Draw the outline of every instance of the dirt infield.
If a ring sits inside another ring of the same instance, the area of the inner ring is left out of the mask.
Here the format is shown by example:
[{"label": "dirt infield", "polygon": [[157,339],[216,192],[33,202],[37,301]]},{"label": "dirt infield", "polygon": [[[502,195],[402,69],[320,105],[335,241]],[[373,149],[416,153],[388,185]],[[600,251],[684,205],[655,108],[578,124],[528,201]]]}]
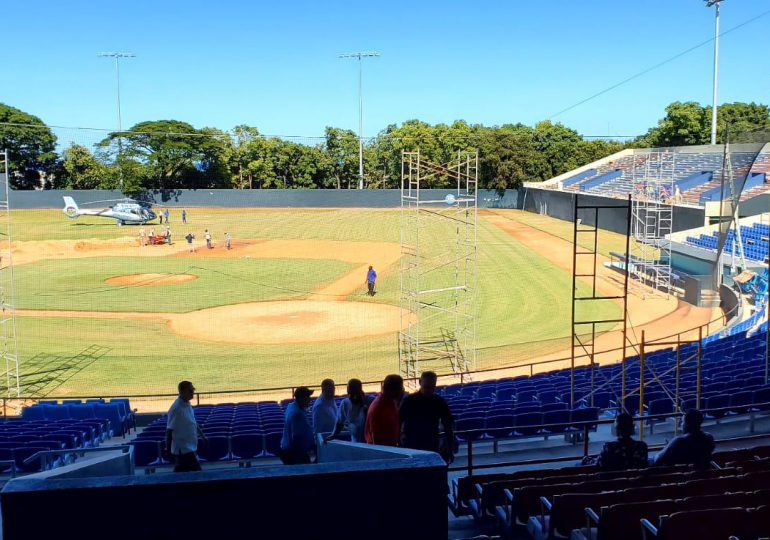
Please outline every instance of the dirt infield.
[{"label": "dirt infield", "polygon": [[200,340],[245,344],[264,344],[309,343],[353,339],[397,332],[400,327],[401,309],[393,305],[356,302],[345,302],[307,300],[295,301],[256,302],[218,307],[172,316],[167,325],[176,334]]},{"label": "dirt infield", "polygon": [[[45,259],[59,259],[104,256],[174,256],[190,258],[222,258],[329,259],[361,264],[356,268],[314,291],[304,300],[260,302],[227,305],[185,313],[148,313],[36,310],[16,310],[18,316],[160,320],[166,320],[169,329],[176,334],[197,340],[244,344],[313,343],[376,336],[399,331],[402,314],[400,307],[384,304],[345,301],[348,295],[363,288],[368,264],[374,265],[381,276],[387,274],[400,257],[400,246],[394,243],[303,240],[234,240],[229,251],[217,244],[213,249],[199,246],[191,253],[186,243],[157,246],[141,246],[130,238],[114,241],[55,241],[21,242],[14,246],[14,262],[19,265]],[[196,280],[197,276],[190,274],[152,274],[146,273],[111,277],[105,283],[118,286],[143,286],[177,284]]]},{"label": "dirt infield", "polygon": [[111,285],[126,286],[151,286],[177,284],[184,283],[198,279],[198,276],[191,274],[171,274],[146,273],[142,274],[137,274],[111,277],[104,282]]}]

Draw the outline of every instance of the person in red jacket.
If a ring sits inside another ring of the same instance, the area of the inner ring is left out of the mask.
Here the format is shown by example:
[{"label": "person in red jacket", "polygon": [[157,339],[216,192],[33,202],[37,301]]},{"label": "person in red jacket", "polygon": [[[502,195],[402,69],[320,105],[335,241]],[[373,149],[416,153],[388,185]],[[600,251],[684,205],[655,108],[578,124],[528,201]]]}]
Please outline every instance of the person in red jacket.
[{"label": "person in red jacket", "polygon": [[365,424],[365,443],[389,446],[399,446],[400,438],[399,405],[404,393],[403,378],[398,375],[387,375],[382,384],[382,390],[380,394],[369,407]]}]

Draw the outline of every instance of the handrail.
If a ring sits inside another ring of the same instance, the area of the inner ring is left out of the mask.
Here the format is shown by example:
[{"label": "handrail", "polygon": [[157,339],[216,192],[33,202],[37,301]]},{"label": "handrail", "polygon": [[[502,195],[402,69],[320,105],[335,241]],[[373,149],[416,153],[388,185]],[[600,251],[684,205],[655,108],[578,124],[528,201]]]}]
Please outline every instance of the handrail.
[{"label": "handrail", "polygon": [[[126,398],[133,399],[156,398],[176,398],[178,393],[161,393],[159,394],[123,394],[117,395],[49,396],[3,397],[3,401],[33,401],[63,399],[81,400],[86,399],[103,399]],[[532,376],[534,367],[569,360],[570,356],[558,358],[518,364],[510,364],[483,369],[474,370],[465,375],[481,374],[514,369],[524,369],[529,368]],[[288,391],[292,392],[299,384],[298,385],[281,387],[207,391],[195,393],[199,400],[207,396],[213,396],[229,394],[251,394]],[[700,328],[708,328],[712,324],[729,316],[728,312],[703,324],[649,341],[648,345],[654,347],[657,342],[695,331]],[[622,346],[594,352],[594,356],[623,350]],[[455,378],[464,374],[438,374],[439,379],[444,378]],[[363,386],[371,386],[381,384],[380,380],[363,382]],[[502,345],[488,348],[496,348],[514,345],[524,345],[537,342],[527,342],[528,343]],[[418,377],[403,379],[407,382],[415,382],[420,381]],[[584,352],[575,357],[576,359],[590,356]],[[308,384],[308,388],[320,388],[320,385]],[[566,339],[570,336],[564,337],[555,339]],[[610,330],[607,332],[617,332],[617,330]]]},{"label": "handrail", "polygon": [[11,467],[11,478],[15,477],[17,472],[16,464],[15,460],[0,460],[0,467]]}]

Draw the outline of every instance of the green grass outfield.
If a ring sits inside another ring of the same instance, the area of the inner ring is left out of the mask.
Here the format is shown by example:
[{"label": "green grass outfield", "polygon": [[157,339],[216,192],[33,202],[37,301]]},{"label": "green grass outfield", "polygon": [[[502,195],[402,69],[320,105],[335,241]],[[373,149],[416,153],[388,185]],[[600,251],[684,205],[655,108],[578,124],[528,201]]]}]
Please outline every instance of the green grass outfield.
[{"label": "green grass outfield", "polygon": [[[207,391],[317,384],[322,378],[375,380],[398,369],[397,334],[324,343],[279,345],[241,345],[198,341],[171,333],[163,320],[88,319],[83,318],[17,317],[17,333],[23,374],[26,361],[38,354],[69,357],[94,344],[111,349],[105,356],[80,371],[73,371],[50,394],[54,396],[170,393],[181,378],[193,380],[200,391]],[[311,291],[344,275],[356,265],[335,260],[332,252],[327,260],[291,259],[228,259],[197,257],[100,257],[41,261],[15,267],[17,307],[27,309],[102,311],[181,312],[234,303],[303,298]],[[524,362],[532,357],[569,348],[571,274],[557,267],[480,217],[478,225],[477,367],[481,369]],[[234,239],[306,239],[399,242],[399,212],[395,210],[342,209],[316,210],[288,209],[190,209],[186,226],[181,225],[178,211],[172,210],[171,224],[176,239],[191,231],[201,239],[204,227],[210,229],[217,241],[229,230]],[[13,241],[111,239],[138,234],[137,227],[116,227],[112,220],[88,217],[70,221],[58,209],[12,212]],[[104,284],[108,277],[135,273],[195,273],[200,279],[182,284],[145,287],[117,287]],[[398,303],[399,278],[397,266],[381,270],[377,296],[372,299],[359,292],[349,295],[348,301]],[[616,317],[620,310],[608,302],[599,308],[599,316]],[[538,222],[539,229],[549,224]]]}]

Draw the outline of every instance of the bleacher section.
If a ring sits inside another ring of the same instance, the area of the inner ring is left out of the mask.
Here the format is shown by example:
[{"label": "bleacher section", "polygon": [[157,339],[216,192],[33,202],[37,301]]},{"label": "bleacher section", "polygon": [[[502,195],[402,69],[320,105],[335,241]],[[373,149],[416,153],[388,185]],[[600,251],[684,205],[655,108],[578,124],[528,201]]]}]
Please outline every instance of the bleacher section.
[{"label": "bleacher section", "polygon": [[[768,255],[768,251],[770,247],[770,226],[759,223],[755,223],[751,225],[741,225],[740,230],[744,248],[745,257],[750,260],[755,261],[764,262]],[[697,237],[689,236],[686,238],[686,242],[691,245],[699,248],[712,251],[716,251],[718,247],[718,242],[719,232],[715,231],[710,235],[702,234]],[[732,254],[734,248],[737,256],[739,255],[738,248],[735,242],[734,229],[729,229],[723,253],[728,254]]]},{"label": "bleacher section", "polygon": [[[578,192],[614,197],[624,197],[633,192],[635,183],[642,181],[646,174],[653,174],[657,163],[646,164],[651,154],[651,150],[638,150],[632,155],[621,155],[612,161],[595,163],[590,169],[563,179],[545,182],[543,187],[551,187],[550,182],[559,183],[564,191]],[[674,185],[679,187],[683,204],[702,205],[711,200],[718,200],[721,189],[724,155],[722,146],[703,146],[672,148],[674,154],[673,179]],[[745,198],[750,198],[761,192],[770,170],[770,145],[766,145],[761,151],[759,145],[733,145],[731,153],[732,176],[736,184],[740,185],[748,178],[749,183],[744,190]]]},{"label": "bleacher section", "polygon": [[563,188],[566,188],[574,184],[580,183],[581,181],[592,177],[597,174],[597,169],[593,168],[586,171],[584,171],[562,181]]},{"label": "bleacher section", "polygon": [[[8,421],[0,424],[0,461],[14,461],[15,471],[34,472],[41,470],[41,463],[38,459],[30,463],[24,462],[38,452],[57,450],[74,450],[97,446],[105,440],[118,435],[124,436],[132,425],[133,417],[128,400],[113,399],[110,403],[98,402],[85,403],[73,402],[59,404],[55,402],[42,402],[23,409],[21,420]],[[53,460],[52,465],[56,466],[64,463],[68,460],[66,456],[62,459]],[[11,467],[2,467],[2,473],[11,473]]]},{"label": "bleacher section", "polygon": [[[744,450],[736,456],[714,454],[725,468],[697,471],[681,466],[610,472],[603,472],[592,466],[523,471],[507,474],[478,475],[459,479],[453,482],[450,506],[456,514],[469,514],[496,526],[505,534],[516,528],[520,533],[525,529],[536,540],[555,538],[614,540],[642,540],[643,536],[656,534],[660,538],[677,538],[720,539],[735,535],[747,539],[767,536],[770,531],[770,492],[768,488],[770,477],[770,446]],[[709,510],[708,517],[704,517],[703,510]]]}]

